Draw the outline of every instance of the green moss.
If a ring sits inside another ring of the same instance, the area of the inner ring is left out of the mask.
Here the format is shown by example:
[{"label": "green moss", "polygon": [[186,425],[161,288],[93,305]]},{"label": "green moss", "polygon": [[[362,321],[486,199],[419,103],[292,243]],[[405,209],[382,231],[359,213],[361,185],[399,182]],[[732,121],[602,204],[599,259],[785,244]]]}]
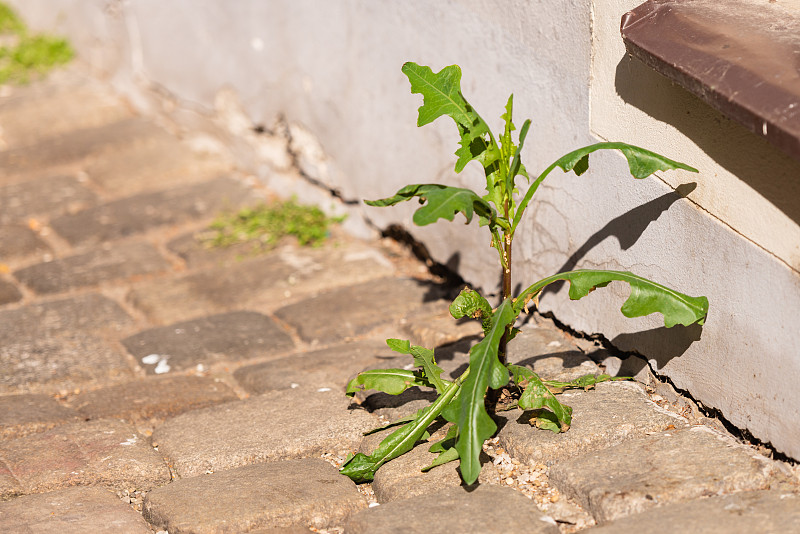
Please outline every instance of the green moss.
[{"label": "green moss", "polygon": [[12,82],[17,83],[27,83],[34,75],[43,74],[54,67],[69,62],[74,56],[74,51],[70,45],[65,39],[43,35],[29,34],[27,28],[12,9],[5,4],[0,2],[0,34],[9,44],[0,47],[0,83]]},{"label": "green moss", "polygon": [[331,225],[342,221],[345,217],[337,218],[328,217],[317,207],[298,204],[295,198],[287,201],[271,203],[250,208],[245,208],[235,213],[221,214],[210,226],[209,231],[199,235],[200,240],[208,247],[224,247],[242,243],[253,243],[254,249],[262,251],[271,248],[287,236],[294,236],[300,245],[309,246],[319,246],[328,238]]},{"label": "green moss", "polygon": [[0,3],[0,33],[11,33],[18,34],[25,31],[25,25],[11,8],[4,3]]}]

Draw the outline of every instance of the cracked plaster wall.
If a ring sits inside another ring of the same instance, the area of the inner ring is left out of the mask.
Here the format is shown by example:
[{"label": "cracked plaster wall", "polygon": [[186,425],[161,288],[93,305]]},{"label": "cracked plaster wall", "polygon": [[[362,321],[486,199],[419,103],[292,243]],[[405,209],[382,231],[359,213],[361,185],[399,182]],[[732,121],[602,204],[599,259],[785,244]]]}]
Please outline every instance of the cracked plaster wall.
[{"label": "cracked plaster wall", "polygon": [[[482,188],[482,174],[473,166],[455,179],[452,170],[457,139],[455,127],[444,119],[418,130],[415,126],[419,95],[412,95],[399,67],[408,59],[440,68],[456,62],[464,69],[463,93],[490,123],[497,127],[508,92],[514,91],[517,122],[529,116],[534,121],[524,156],[529,171],[541,170],[562,153],[599,140],[611,139],[637,143],[700,168],[700,175],[676,171],[638,182],[629,176],[623,157],[613,153],[592,155],[591,171],[580,178],[555,171],[539,192],[539,202],[517,236],[515,258],[517,282],[529,282],[563,268],[596,267],[631,270],[692,295],[707,294],[712,306],[705,328],[662,329],[658,317],[625,320],[618,311],[628,289],[615,284],[576,303],[568,302],[565,287],[542,296],[541,306],[578,331],[602,333],[621,348],[646,354],[654,368],[706,405],[720,410],[731,422],[790,456],[800,457],[800,356],[795,339],[800,313],[800,261],[796,178],[799,166],[667,80],[626,58],[618,30],[621,14],[638,4],[636,0],[574,0],[567,2],[480,0],[409,1],[405,2],[284,0],[223,2],[210,0],[16,0],[12,1],[36,28],[68,33],[89,62],[142,107],[153,106],[149,91],[168,96],[180,107],[212,115],[221,90],[233,92],[251,124],[272,125],[281,114],[323,153],[325,175],[319,180],[350,201],[387,195],[408,182],[445,181]],[[379,227],[399,222],[426,244],[436,259],[456,269],[473,284],[493,292],[499,279],[494,254],[477,226],[439,225],[418,229],[410,224],[412,206],[397,210],[357,208]],[[268,182],[271,175],[268,167],[259,173]]]}]

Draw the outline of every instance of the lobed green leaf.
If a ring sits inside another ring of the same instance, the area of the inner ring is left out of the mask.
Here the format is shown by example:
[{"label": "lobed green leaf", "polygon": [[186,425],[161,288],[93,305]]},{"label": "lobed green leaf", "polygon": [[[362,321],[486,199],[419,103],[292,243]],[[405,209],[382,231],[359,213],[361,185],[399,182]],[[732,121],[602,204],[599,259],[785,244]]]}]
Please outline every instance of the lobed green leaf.
[{"label": "lobed green leaf", "polygon": [[476,213],[491,225],[496,219],[496,212],[485,200],[469,189],[452,187],[435,184],[413,184],[401,188],[394,196],[376,200],[364,200],[367,205],[379,207],[389,206],[418,197],[424,205],[417,210],[413,217],[414,223],[420,226],[431,224],[441,218],[452,221],[457,213],[463,213],[468,224]]},{"label": "lobed green leaf", "polygon": [[603,142],[578,149],[561,157],[554,163],[566,172],[572,170],[578,175],[583,174],[588,168],[589,154],[602,149],[613,149],[620,150],[628,162],[631,175],[638,179],[643,179],[658,171],[664,171],[678,169],[686,170],[692,172],[698,172],[698,170],[688,165],[670,159],[648,150],[621,142]]},{"label": "lobed green leaf", "polygon": [[577,300],[587,295],[596,288],[604,287],[613,281],[622,281],[628,283],[632,289],[630,295],[621,308],[623,315],[630,318],[644,316],[654,313],[661,313],[664,318],[665,326],[669,328],[677,324],[688,326],[695,323],[702,325],[707,315],[709,306],[707,296],[691,297],[629,272],[608,270],[576,270],[557,274],[539,281],[522,292],[514,301],[519,314],[528,295],[537,294],[544,286],[563,279],[570,283],[569,296],[571,300]]}]

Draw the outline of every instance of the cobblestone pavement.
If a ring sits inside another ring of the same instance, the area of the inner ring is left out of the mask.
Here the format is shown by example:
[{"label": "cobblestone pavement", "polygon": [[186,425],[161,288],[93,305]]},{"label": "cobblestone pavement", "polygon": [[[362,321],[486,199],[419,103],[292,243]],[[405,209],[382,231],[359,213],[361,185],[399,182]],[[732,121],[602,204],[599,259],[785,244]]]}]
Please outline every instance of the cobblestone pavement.
[{"label": "cobblestone pavement", "polygon": [[[574,410],[574,427],[560,436],[529,425],[530,413],[504,412],[499,433],[485,447],[487,462],[476,490],[461,488],[455,462],[420,473],[433,456],[422,446],[380,469],[373,483],[359,487],[336,472],[346,454],[375,446],[382,434],[363,436],[363,432],[418,409],[426,394],[412,391],[397,398],[379,394],[361,395],[351,403],[342,387],[360,369],[407,364],[381,342],[386,334],[441,348],[439,360],[451,376],[463,370],[480,326],[448,320],[443,288],[398,245],[388,241],[366,243],[337,234],[323,248],[301,248],[289,243],[263,255],[205,248],[193,237],[221,210],[257,203],[268,195],[244,179],[222,156],[198,153],[155,122],[137,116],[109,90],[72,70],[30,87],[3,90],[0,103],[0,532],[84,533],[361,532],[630,532],[779,533],[800,531],[800,497],[793,469],[726,435],[722,427],[665,384],[617,382],[563,395]],[[599,372],[597,346],[571,338],[541,317],[533,317],[510,347],[510,360],[532,367],[547,378],[566,379]]]}]

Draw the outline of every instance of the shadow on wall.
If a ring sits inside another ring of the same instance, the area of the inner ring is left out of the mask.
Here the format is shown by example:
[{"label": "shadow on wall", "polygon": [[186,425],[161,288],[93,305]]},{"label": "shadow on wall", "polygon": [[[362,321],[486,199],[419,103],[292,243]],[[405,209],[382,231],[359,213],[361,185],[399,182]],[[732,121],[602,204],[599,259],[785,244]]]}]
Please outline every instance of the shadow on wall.
[{"label": "shadow on wall", "polygon": [[627,103],[640,109],[655,119],[671,125],[690,139],[719,165],[738,177],[768,200],[793,221],[800,224],[800,203],[796,202],[800,194],[800,163],[791,158],[738,123],[729,119],[686,90],[672,82],[638,60],[626,56],[617,65],[615,82],[617,93]]}]

